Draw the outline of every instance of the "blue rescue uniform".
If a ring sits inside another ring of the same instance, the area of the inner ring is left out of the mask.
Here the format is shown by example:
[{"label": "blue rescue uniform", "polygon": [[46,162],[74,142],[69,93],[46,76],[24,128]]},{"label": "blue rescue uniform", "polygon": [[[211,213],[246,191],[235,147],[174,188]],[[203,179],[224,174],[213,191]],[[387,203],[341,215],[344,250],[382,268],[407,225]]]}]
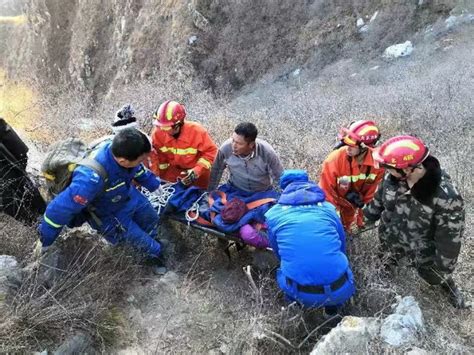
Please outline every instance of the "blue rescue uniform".
[{"label": "blue rescue uniform", "polygon": [[315,183],[308,181],[296,181],[288,185],[284,190],[276,205],[265,214],[268,226],[270,244],[281,263],[277,273],[277,282],[286,295],[288,299],[297,301],[307,307],[334,306],[340,306],[354,294],[355,290],[354,278],[345,253],[345,236],[343,228],[334,206],[325,201],[325,194]]},{"label": "blue rescue uniform", "polygon": [[[108,178],[105,182],[95,171],[88,167],[79,166],[74,170],[71,184],[54,199],[48,206],[41,222],[39,229],[43,246],[48,246],[53,243],[65,225],[72,227],[80,225],[86,221],[95,229],[99,231],[107,240],[113,244],[124,242],[133,246],[152,257],[157,257],[160,252],[160,244],[155,240],[159,218],[157,214],[146,197],[137,190],[133,183],[135,181],[150,191],[156,190],[160,184],[160,180],[142,164],[134,168],[128,169],[120,166],[115,160],[111,151],[111,142],[104,142],[90,156],[99,162],[108,174]],[[92,210],[98,219],[92,218],[88,210]]]}]

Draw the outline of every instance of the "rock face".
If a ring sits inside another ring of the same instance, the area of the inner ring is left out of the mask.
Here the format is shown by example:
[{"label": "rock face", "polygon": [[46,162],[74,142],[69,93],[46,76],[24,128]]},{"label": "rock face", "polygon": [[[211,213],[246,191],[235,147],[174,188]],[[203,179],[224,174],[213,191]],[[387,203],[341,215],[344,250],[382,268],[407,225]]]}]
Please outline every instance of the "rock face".
[{"label": "rock face", "polygon": [[[364,318],[348,316],[344,318],[340,324],[332,330],[318,342],[311,353],[312,355],[325,354],[335,354],[348,353],[353,354],[366,353],[370,342],[378,342],[382,344],[378,347],[386,348],[387,352],[393,351],[393,347],[398,347],[415,343],[417,339],[417,333],[424,331],[424,323],[422,313],[418,304],[412,296],[408,296],[403,298],[398,297],[398,302],[392,306],[394,313],[381,320],[374,318]],[[424,350],[416,348],[417,354],[422,354]]]},{"label": "rock face", "polygon": [[[12,28],[0,28],[0,39],[5,39],[4,58],[0,58],[0,63],[10,74],[35,78],[42,84],[55,85],[64,84],[89,92],[96,97],[112,93],[117,87],[141,80],[163,80],[183,86],[194,80],[216,93],[227,93],[259,79],[275,70],[277,75],[297,67],[320,69],[348,53],[368,53],[372,50],[381,51],[390,44],[397,43],[426,25],[449,13],[452,7],[448,1],[431,2],[420,7],[413,3],[389,2],[381,6],[379,0],[370,0],[358,4],[357,12],[364,15],[370,25],[370,33],[361,40],[352,41],[360,29],[354,25],[355,16],[353,4],[344,1],[339,5],[316,1],[290,2],[281,0],[258,3],[251,0],[224,2],[218,0],[92,1],[69,0],[66,7],[63,0],[25,0],[26,24]],[[363,19],[359,18],[357,24],[363,29]]]}]

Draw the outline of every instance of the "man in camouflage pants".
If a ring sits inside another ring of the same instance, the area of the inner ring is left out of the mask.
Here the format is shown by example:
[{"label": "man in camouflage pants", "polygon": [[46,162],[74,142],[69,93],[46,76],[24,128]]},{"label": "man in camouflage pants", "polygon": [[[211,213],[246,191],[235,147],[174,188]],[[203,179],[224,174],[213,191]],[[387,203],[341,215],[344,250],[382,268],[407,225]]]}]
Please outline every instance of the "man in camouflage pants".
[{"label": "man in camouflage pants", "polygon": [[380,219],[379,234],[383,255],[388,254],[390,261],[394,264],[403,257],[407,257],[423,279],[431,285],[441,285],[441,289],[447,293],[452,304],[458,308],[467,308],[463,296],[450,275],[454,270],[460,250],[465,216],[462,198],[452,183],[450,178],[440,167],[439,161],[432,155],[420,139],[409,136],[398,136],[390,139],[374,151],[374,159],[388,171],[373,200],[364,210],[365,219],[370,223]]}]

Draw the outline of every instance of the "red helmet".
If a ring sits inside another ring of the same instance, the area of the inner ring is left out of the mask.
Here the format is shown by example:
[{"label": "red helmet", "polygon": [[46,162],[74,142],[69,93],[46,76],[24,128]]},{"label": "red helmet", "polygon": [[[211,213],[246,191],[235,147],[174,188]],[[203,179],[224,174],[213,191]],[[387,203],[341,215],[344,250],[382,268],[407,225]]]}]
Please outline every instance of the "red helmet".
[{"label": "red helmet", "polygon": [[406,136],[397,136],[389,139],[373,151],[373,159],[381,164],[398,169],[402,169],[415,166],[423,162],[429,154],[429,150],[421,140],[415,137],[404,135]]},{"label": "red helmet", "polygon": [[362,144],[366,146],[373,147],[376,143],[380,136],[379,129],[373,121],[367,120],[361,120],[354,122],[347,128],[341,128],[338,138],[345,144],[352,147],[360,146]]},{"label": "red helmet", "polygon": [[154,125],[162,127],[170,127],[175,125],[176,123],[183,122],[186,116],[186,111],[184,105],[181,104],[175,101],[168,100],[161,104],[157,111],[153,112],[153,118],[155,118]]}]

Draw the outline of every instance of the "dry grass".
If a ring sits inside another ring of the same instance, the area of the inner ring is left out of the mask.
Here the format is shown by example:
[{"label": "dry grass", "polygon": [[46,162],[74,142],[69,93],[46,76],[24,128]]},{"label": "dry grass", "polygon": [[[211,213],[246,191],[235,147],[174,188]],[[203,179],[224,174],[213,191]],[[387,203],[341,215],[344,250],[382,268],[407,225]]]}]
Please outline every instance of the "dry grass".
[{"label": "dry grass", "polygon": [[[8,301],[9,309],[0,315],[0,353],[15,353],[54,347],[76,332],[81,332],[93,337],[95,349],[99,349],[124,341],[124,316],[115,306],[123,299],[125,290],[121,285],[126,285],[141,274],[141,269],[137,265],[136,259],[130,256],[130,251],[117,248],[104,249],[102,244],[96,242],[97,236],[89,236],[83,233],[66,235],[66,239],[57,242],[56,248],[60,250],[60,254],[48,254],[39,262],[28,258],[21,261],[24,264],[29,261],[28,267],[22,271],[24,276],[21,284],[13,288]],[[19,245],[23,245],[23,252],[30,252],[31,241],[34,237],[31,231],[27,235],[18,233],[18,237],[23,236],[28,242],[10,239],[2,233],[0,244],[1,250],[7,250]],[[54,274],[53,278],[44,277],[50,273]]]},{"label": "dry grass", "polygon": [[[472,28],[456,33],[448,33],[428,43],[416,45],[416,51],[411,58],[390,63],[375,57],[362,63],[355,60],[342,60],[325,64],[316,77],[304,68],[298,81],[285,77],[276,80],[265,78],[265,82],[245,89],[238,97],[222,99],[179,80],[145,80],[116,88],[113,94],[91,104],[87,93],[66,93],[60,89],[40,104],[52,133],[47,143],[58,137],[80,135],[86,138],[99,136],[106,131],[116,109],[128,101],[136,107],[140,122],[147,131],[151,128],[151,113],[164,99],[174,98],[187,104],[190,119],[201,122],[209,129],[217,144],[228,138],[236,122],[251,121],[257,124],[261,137],[273,144],[287,168],[305,168],[317,180],[320,164],[332,148],[339,127],[357,119],[372,118],[379,123],[384,139],[397,134],[416,134],[425,140],[458,186],[465,199],[467,213],[466,236],[455,277],[472,298],[473,230],[473,180],[471,175],[474,101],[473,102]],[[214,239],[179,228],[170,232],[175,245],[169,267],[177,274],[176,280],[147,279],[143,288],[141,280],[123,288],[137,268],[123,254],[115,255],[115,250],[104,250],[95,243],[87,243],[88,247],[71,245],[70,261],[65,267],[64,278],[47,290],[41,287],[34,273],[30,275],[13,300],[11,312],[1,316],[4,326],[0,331],[0,338],[9,352],[37,349],[56,343],[76,329],[87,329],[95,338],[99,348],[103,349],[112,328],[99,325],[121,323],[113,306],[123,307],[121,291],[135,295],[138,304],[126,306],[128,311],[140,314],[131,331],[135,336],[133,344],[150,352],[205,352],[223,350],[230,353],[301,353],[309,351],[323,332],[319,327],[323,322],[320,310],[305,311],[284,302],[269,271],[253,275],[255,287],[251,287],[241,268],[252,262],[252,252],[233,253],[232,263],[228,263],[223,253],[216,251]],[[380,261],[375,254],[378,243],[374,233],[365,233],[350,244],[350,255],[358,286],[355,304],[347,309],[351,314],[363,316],[383,316],[397,295],[414,295],[420,303],[427,322],[427,331],[418,346],[436,353],[472,352],[472,314],[452,309],[435,290],[423,285],[411,269],[403,268],[395,275],[384,274],[380,269]],[[29,257],[23,245],[31,246],[34,236],[24,232],[16,245],[12,233],[6,250],[20,258]],[[220,78],[220,88],[227,91],[229,78]],[[448,38],[453,45],[445,51],[441,43]],[[369,351],[376,353],[382,348],[375,342]],[[362,9],[368,13],[373,10],[370,0]],[[264,62],[258,70],[266,70],[272,63]],[[258,73],[245,73],[244,78],[256,78]],[[77,121],[83,121],[84,127],[78,129]],[[386,41],[397,39],[389,36]]]}]

